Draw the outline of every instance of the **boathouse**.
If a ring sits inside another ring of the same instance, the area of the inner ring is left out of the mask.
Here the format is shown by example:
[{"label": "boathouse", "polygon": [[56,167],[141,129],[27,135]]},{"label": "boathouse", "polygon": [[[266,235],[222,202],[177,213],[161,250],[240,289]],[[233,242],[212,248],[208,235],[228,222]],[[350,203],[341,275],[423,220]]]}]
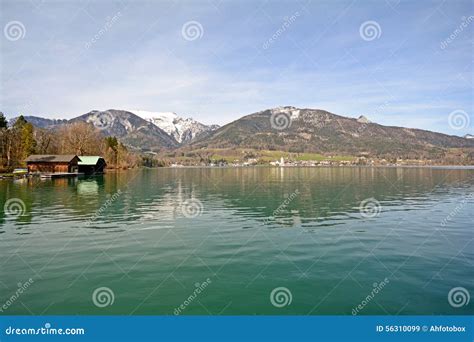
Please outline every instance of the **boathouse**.
[{"label": "boathouse", "polygon": [[80,158],[76,155],[30,155],[26,160],[28,172],[33,173],[37,172],[46,173],[78,173],[78,165]]},{"label": "boathouse", "polygon": [[80,173],[89,174],[100,174],[104,172],[104,167],[105,169],[106,165],[105,159],[99,156],[79,156],[80,160],[78,163],[79,171]]}]

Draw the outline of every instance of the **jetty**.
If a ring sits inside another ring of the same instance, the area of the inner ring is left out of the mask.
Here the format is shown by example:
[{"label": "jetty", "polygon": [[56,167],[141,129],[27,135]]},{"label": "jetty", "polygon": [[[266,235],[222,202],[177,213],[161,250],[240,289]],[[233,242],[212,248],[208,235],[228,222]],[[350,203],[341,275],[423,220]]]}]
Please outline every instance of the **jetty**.
[{"label": "jetty", "polygon": [[40,178],[45,179],[62,178],[75,177],[79,176],[84,175],[84,173],[74,172],[57,172],[55,173],[41,173],[39,174]]}]

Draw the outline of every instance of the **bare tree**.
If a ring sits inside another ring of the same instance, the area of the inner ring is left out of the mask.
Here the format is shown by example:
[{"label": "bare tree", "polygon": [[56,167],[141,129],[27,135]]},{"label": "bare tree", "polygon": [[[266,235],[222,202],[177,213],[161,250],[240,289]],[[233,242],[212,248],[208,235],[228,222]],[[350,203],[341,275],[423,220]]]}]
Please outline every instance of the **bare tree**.
[{"label": "bare tree", "polygon": [[99,130],[96,129],[93,125],[83,122],[77,122],[63,127],[60,133],[62,145],[61,150],[62,153],[71,153],[79,155],[100,155],[103,150],[104,144],[103,138]]}]

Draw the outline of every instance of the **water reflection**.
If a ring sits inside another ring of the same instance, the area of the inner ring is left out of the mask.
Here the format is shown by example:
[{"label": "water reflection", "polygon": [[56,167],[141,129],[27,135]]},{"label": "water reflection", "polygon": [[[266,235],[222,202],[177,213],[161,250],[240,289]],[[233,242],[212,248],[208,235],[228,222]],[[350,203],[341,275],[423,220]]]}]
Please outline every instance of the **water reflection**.
[{"label": "water reflection", "polygon": [[[244,168],[191,169],[136,170],[86,178],[69,178],[48,180],[26,179],[15,181],[0,181],[0,205],[4,205],[9,198],[17,198],[23,201],[25,209],[23,215],[13,218],[0,211],[0,222],[22,224],[46,222],[51,219],[66,221],[71,220],[85,221],[93,215],[120,189],[123,193],[101,213],[101,218],[93,227],[100,227],[101,223],[139,222],[139,224],[160,222],[163,226],[170,227],[181,215],[180,205],[189,198],[196,198],[203,202],[205,210],[220,213],[227,211],[232,215],[264,221],[270,227],[280,226],[291,227],[302,226],[307,228],[320,225],[337,225],[351,219],[361,219],[358,214],[360,202],[367,198],[376,198],[384,208],[392,211],[426,209],[441,197],[456,193],[467,193],[473,189],[474,170],[443,170],[424,168]],[[282,207],[283,202],[296,190],[298,195]]]},{"label": "water reflection", "polygon": [[[269,293],[276,284],[285,284],[294,294],[294,301],[285,314],[348,314],[370,291],[374,282],[390,277],[390,285],[376,299],[389,313],[416,314],[472,314],[472,305],[454,310],[446,301],[447,292],[454,286],[469,287],[474,257],[472,250],[472,197],[466,197],[474,189],[474,171],[409,168],[304,168],[162,169],[111,173],[98,177],[54,180],[0,181],[0,204],[2,209],[9,199],[20,199],[24,204],[23,216],[13,217],[0,210],[1,250],[9,261],[2,264],[5,299],[16,290],[18,283],[33,276],[36,282],[21,299],[33,312],[49,314],[103,314],[90,300],[92,291],[103,284],[113,289],[119,299],[106,314],[169,314],[188,296],[196,281],[213,276],[213,288],[202,298],[203,304],[218,311],[227,308],[225,314],[280,314],[268,302]],[[363,217],[359,209],[360,201],[375,198],[383,208],[377,217]],[[200,200],[203,210],[195,217],[184,216],[181,206],[191,199]],[[9,310],[8,314],[30,314],[18,300]],[[386,314],[378,305],[364,309],[366,314]],[[208,314],[200,305],[188,307],[189,313]],[[157,281],[161,284],[153,296],[148,296],[157,286]],[[314,306],[321,303],[315,313]]]},{"label": "water reflection", "polygon": [[97,197],[99,193],[99,184],[97,180],[95,179],[90,179],[79,182],[77,186],[77,192],[79,196],[86,196]]}]

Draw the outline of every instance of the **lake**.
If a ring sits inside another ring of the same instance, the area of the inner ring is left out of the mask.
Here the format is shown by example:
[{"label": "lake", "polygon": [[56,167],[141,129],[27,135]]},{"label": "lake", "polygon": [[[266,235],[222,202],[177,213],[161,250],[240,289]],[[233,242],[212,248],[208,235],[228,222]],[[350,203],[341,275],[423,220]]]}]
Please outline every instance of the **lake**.
[{"label": "lake", "polygon": [[474,170],[458,168],[374,168],[366,167],[290,168],[251,167],[247,168],[167,168],[131,170],[87,178],[43,180],[36,179],[0,180],[0,264],[0,315],[27,314],[158,315],[239,315],[244,314],[297,315],[474,314],[472,299],[474,273],[473,210]]}]

